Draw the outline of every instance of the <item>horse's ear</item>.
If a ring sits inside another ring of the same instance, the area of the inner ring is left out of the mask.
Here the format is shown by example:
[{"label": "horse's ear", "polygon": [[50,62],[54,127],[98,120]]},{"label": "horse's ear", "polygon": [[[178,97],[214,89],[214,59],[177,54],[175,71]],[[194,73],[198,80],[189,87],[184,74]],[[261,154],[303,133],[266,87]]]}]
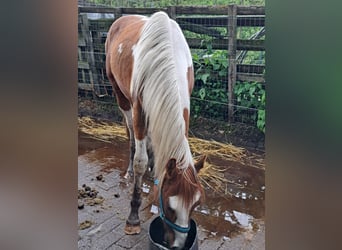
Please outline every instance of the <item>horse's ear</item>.
[{"label": "horse's ear", "polygon": [[176,159],[173,158],[169,160],[166,166],[166,175],[168,179],[171,179],[175,177],[177,173],[176,164]]},{"label": "horse's ear", "polygon": [[197,173],[203,168],[205,160],[206,160],[207,156],[205,155],[203,155],[194,165],[197,172]]}]

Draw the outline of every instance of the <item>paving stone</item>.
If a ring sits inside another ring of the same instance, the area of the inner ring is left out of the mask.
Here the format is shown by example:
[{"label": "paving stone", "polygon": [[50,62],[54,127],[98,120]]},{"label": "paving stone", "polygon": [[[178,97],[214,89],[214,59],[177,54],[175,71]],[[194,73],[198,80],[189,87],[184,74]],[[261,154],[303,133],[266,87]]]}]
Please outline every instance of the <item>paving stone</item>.
[{"label": "paving stone", "polygon": [[107,191],[111,188],[116,187],[118,187],[120,183],[116,180],[120,179],[120,172],[116,171],[112,171],[114,172],[103,174],[103,176],[104,182],[100,181],[97,181],[96,185],[103,189]]},{"label": "paving stone", "polygon": [[[80,175],[88,176],[95,173],[99,172],[100,168],[99,169],[99,164],[97,164],[95,160],[95,162],[89,162],[88,157],[82,155],[78,157],[78,159],[79,173],[80,171],[84,172]],[[81,166],[81,170],[80,168]]]},{"label": "paving stone", "polygon": [[124,248],[129,249],[131,249],[133,247],[143,239],[146,235],[144,236],[143,234],[147,233],[142,231],[139,235],[126,235],[119,240],[116,244],[117,245]]},{"label": "paving stone", "polygon": [[[125,207],[130,205],[130,197],[127,193],[123,193],[120,189],[116,188],[111,188],[110,190],[106,191],[101,190],[101,192],[100,192],[102,197],[105,198],[105,202],[104,203],[108,206],[112,206],[120,204],[125,205]],[[116,197],[117,196],[119,197]]]},{"label": "paving stone", "polygon": [[94,218],[95,217],[93,217],[89,214],[85,212],[83,213],[79,213],[78,216],[78,225],[83,222],[87,220],[92,222],[93,224],[88,228],[82,230],[78,230],[79,234],[81,237],[82,239],[84,235],[85,236],[88,232],[89,231],[96,226],[96,222]]},{"label": "paving stone", "polygon": [[[121,247],[130,249],[133,247],[145,237],[149,234],[148,233],[143,227],[140,233],[141,234],[135,235],[125,235],[115,244]],[[122,229],[120,230],[123,230],[123,227],[126,225],[122,225]],[[120,229],[120,227],[117,228]]]},{"label": "paving stone", "polygon": [[78,241],[78,250],[85,250],[92,249],[92,240],[91,238],[85,237]]},{"label": "paving stone", "polygon": [[[218,238],[209,239],[209,238],[203,241],[203,242],[199,244],[199,248],[202,249],[217,249],[222,245],[223,241],[222,239],[216,239]],[[227,248],[230,249],[232,248]]]},{"label": "paving stone", "polygon": [[102,237],[104,235],[108,233],[116,231],[115,229],[121,224],[124,223],[113,215],[112,217],[106,220],[102,223],[96,225],[92,230],[88,230],[87,234],[85,235],[89,236],[93,236],[98,239]]},{"label": "paving stone", "polygon": [[[93,249],[99,250],[110,249],[111,249],[111,245],[112,247],[117,241],[123,237],[123,235],[121,232],[114,230],[112,230],[106,234],[102,237],[94,240]],[[115,249],[120,249],[118,248],[112,248]]]},{"label": "paving stone", "polygon": [[106,248],[106,250],[128,250],[125,248],[121,247],[114,244],[114,245],[109,246],[111,247]]},{"label": "paving stone", "polygon": [[197,237],[199,241],[200,242],[204,241],[207,237],[208,239],[208,232],[204,231],[202,227],[201,226],[197,226]]},{"label": "paving stone", "polygon": [[133,250],[144,250],[149,249],[150,243],[148,235],[146,236],[141,239],[140,240],[132,249]]},{"label": "paving stone", "polygon": [[[116,215],[113,210],[105,210],[99,206],[93,206],[91,211],[88,212],[92,217],[97,224],[100,224]],[[95,212],[98,210],[100,212]]]},{"label": "paving stone", "polygon": [[[79,155],[79,166],[78,170],[79,174],[78,178],[79,188],[84,184],[99,191],[98,196],[104,197],[104,203],[93,206],[85,205],[84,209],[78,211],[78,224],[88,219],[94,223],[90,228],[78,231],[79,236],[78,249],[89,250],[97,249],[100,250],[125,250],[129,249],[138,250],[142,250],[149,249],[149,240],[148,236],[149,226],[152,220],[159,215],[150,216],[149,211],[151,203],[150,194],[143,194],[142,204],[140,209],[142,225],[141,226],[142,230],[139,235],[125,235],[124,230],[126,220],[130,211],[130,201],[132,193],[132,183],[126,180],[122,180],[120,176],[120,171],[113,171],[109,173],[105,173],[101,172],[100,163],[95,161],[90,163]],[[242,234],[235,236],[228,240],[221,238],[208,237],[208,233],[199,224],[198,229],[199,249],[216,249],[218,250],[231,249],[260,250],[265,249],[265,227],[263,223],[258,231],[251,235],[246,235]],[[98,181],[95,177],[103,173],[104,182]],[[113,195],[119,194],[118,199]],[[94,210],[99,210],[99,212],[94,212]]]},{"label": "paving stone", "polygon": [[111,184],[104,182],[100,182],[96,183],[96,185],[97,187],[106,191],[107,191],[113,187],[117,186],[115,184]]},{"label": "paving stone", "polygon": [[85,210],[86,208],[83,209],[78,211],[78,223],[80,223],[85,220],[94,220],[93,216],[90,214]]},{"label": "paving stone", "polygon": [[142,229],[147,231],[148,233],[150,224],[157,216],[158,218],[158,215],[154,215],[146,221],[142,223],[141,227]]}]

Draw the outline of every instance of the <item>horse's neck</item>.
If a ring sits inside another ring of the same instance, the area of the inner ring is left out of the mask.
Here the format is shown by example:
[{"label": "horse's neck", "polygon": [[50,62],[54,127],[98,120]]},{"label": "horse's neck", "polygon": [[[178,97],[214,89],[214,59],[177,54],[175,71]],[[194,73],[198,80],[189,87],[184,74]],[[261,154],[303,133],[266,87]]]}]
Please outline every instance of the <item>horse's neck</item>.
[{"label": "horse's neck", "polygon": [[[159,176],[170,158],[175,158],[182,168],[192,161],[191,155],[187,139],[185,137],[186,129],[183,115],[185,106],[189,110],[189,101],[188,88],[186,83],[187,69],[188,63],[182,63],[182,60],[177,60],[174,51],[183,51],[184,47],[175,46],[181,41],[178,41],[173,45],[172,40],[173,34],[170,29],[170,23],[174,23],[164,14],[159,13],[151,17],[145,24],[141,32],[141,36],[133,53],[134,59],[131,92],[133,99],[137,98],[141,96],[143,101],[142,104],[148,126],[151,133],[151,139],[155,156],[155,170]],[[180,28],[177,34],[182,35]]]}]

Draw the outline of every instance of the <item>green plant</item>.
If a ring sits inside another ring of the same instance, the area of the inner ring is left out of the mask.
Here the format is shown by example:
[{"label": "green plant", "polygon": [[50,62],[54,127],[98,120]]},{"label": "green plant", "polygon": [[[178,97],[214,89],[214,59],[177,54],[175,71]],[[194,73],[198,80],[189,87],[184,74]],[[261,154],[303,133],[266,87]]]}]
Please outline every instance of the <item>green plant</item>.
[{"label": "green plant", "polygon": [[[192,55],[195,69],[195,86],[192,95],[191,106],[192,114],[195,118],[201,116],[224,120],[226,120],[228,99],[227,90],[228,59],[227,51],[213,50],[211,44],[211,40],[203,40],[204,49],[192,51]],[[265,132],[265,91],[264,87],[261,83],[253,82],[239,82],[235,85],[234,92],[236,99],[236,111],[235,115],[239,116],[244,122],[255,124],[261,131]]]},{"label": "green plant", "polygon": [[[250,120],[256,121],[257,126],[261,131],[265,133],[265,93],[265,89],[261,83],[253,82],[240,82],[235,85],[234,92],[236,99],[237,105],[243,107],[247,108],[251,110],[251,114],[248,116]],[[244,110],[238,108],[237,112],[244,113]]]},{"label": "green plant", "polygon": [[228,100],[227,93],[227,74],[228,70],[227,51],[223,51],[217,50],[213,51],[210,40],[203,40],[203,45],[206,49],[193,51],[192,55],[195,69],[195,86],[192,95],[191,107],[193,116],[196,117],[203,114],[203,111],[211,117],[224,119],[226,113],[225,106]]}]

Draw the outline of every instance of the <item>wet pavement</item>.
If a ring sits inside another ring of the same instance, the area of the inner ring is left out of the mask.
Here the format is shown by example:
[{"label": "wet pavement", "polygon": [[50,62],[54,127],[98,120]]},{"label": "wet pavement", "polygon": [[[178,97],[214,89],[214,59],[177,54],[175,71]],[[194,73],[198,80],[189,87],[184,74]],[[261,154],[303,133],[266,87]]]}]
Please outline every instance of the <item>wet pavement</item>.
[{"label": "wet pavement", "polygon": [[[130,210],[130,203],[132,183],[123,177],[128,164],[128,142],[119,140],[108,142],[100,141],[85,133],[79,131],[78,174],[78,185],[79,195],[78,204],[79,208],[78,213],[79,238],[78,243],[78,249],[149,249],[148,230],[150,222],[158,215],[151,213],[152,197],[152,182],[148,175],[144,176],[143,201],[140,210],[140,215],[142,230],[139,235],[125,235],[124,230],[125,222]],[[206,195],[204,203],[197,207],[193,213],[192,218],[197,222],[199,249],[265,249],[265,170],[252,164],[248,165],[227,161],[211,156],[210,162],[225,170],[224,175],[229,182],[226,186],[225,193],[215,191],[206,187]]]}]

